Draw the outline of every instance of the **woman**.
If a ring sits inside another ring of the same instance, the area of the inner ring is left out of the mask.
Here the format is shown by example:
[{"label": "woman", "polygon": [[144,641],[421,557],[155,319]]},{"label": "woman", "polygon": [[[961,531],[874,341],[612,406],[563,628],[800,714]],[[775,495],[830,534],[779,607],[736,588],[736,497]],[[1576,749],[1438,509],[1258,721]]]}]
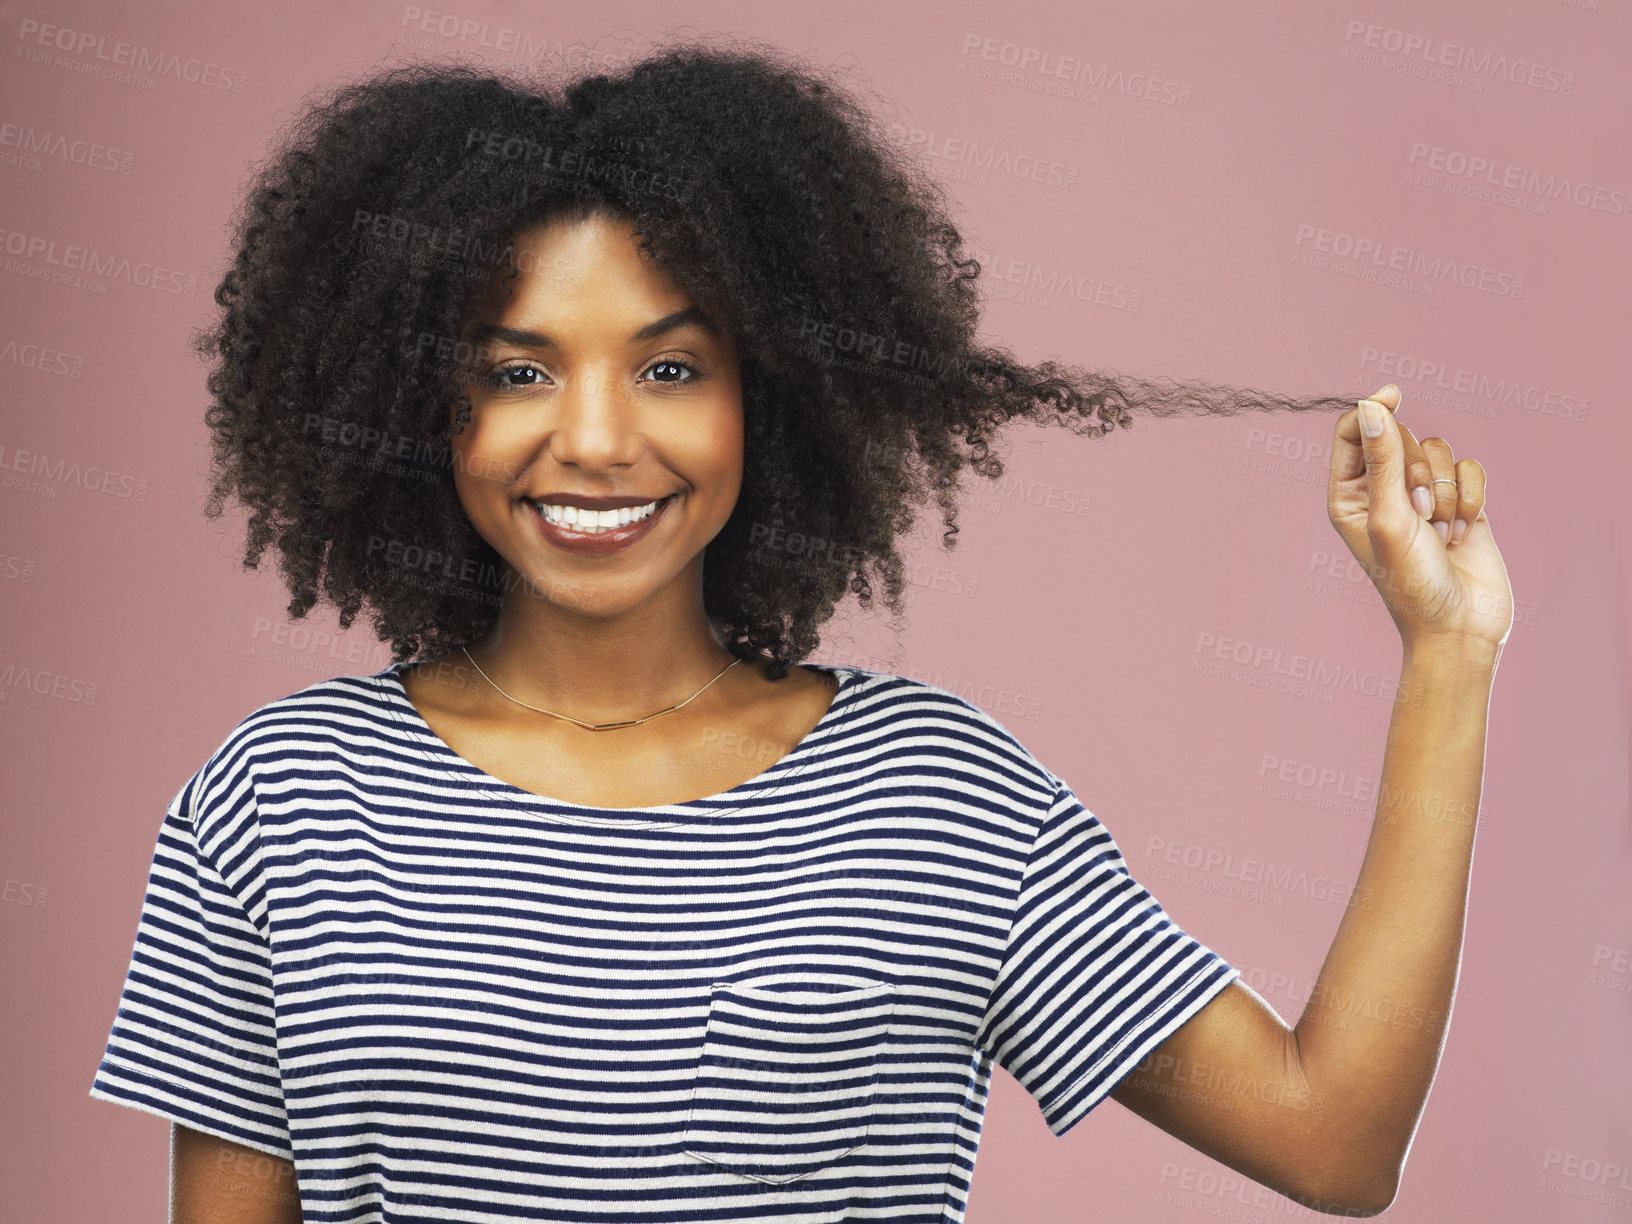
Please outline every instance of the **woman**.
[{"label": "woman", "polygon": [[[1015,359],[975,340],[977,274],[933,184],[893,157],[866,114],[811,70],[773,55],[682,47],[610,76],[528,88],[453,68],[396,69],[315,105],[249,195],[210,334],[216,476],[209,513],[235,495],[251,508],[247,565],[276,544],[298,618],[326,596],[348,627],[365,603],[396,661],[376,674],[330,678],[254,711],[181,788],[163,818],[125,993],[91,1093],[172,1119],[174,1218],[281,1220],[962,1219],[993,1063],[1011,1071],[1062,1135],[1108,1095],[1205,1153],[1305,1204],[1346,1215],[1387,1207],[1437,1063],[1458,962],[1490,685],[1512,602],[1483,507],[1483,469],[1394,421],[1395,387],[1336,417],[1329,505],[1333,525],[1376,582],[1402,635],[1404,664],[1371,846],[1307,1012],[1288,1028],[1221,957],[1173,924],[1069,786],[978,708],[937,688],[862,668],[799,665],[847,592],[900,609],[908,506],[935,494],[953,544],[959,470],[1001,475],[987,442],[1017,416],[1097,436],[1144,414],[1333,409],[1353,402],[1152,383]],[[1357,996],[1412,1005],[1413,1026],[1353,1006]]]}]

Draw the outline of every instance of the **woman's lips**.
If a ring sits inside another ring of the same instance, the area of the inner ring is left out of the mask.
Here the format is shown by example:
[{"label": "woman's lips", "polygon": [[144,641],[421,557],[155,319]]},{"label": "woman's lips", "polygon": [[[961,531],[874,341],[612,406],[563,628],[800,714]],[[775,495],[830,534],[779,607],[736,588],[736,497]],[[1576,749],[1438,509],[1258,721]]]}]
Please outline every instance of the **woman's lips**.
[{"label": "woman's lips", "polygon": [[664,516],[676,496],[672,494],[660,500],[655,511],[640,521],[596,533],[582,532],[569,525],[549,523],[536,502],[528,501],[526,505],[545,539],[554,546],[576,554],[597,556],[622,551],[645,537]]}]

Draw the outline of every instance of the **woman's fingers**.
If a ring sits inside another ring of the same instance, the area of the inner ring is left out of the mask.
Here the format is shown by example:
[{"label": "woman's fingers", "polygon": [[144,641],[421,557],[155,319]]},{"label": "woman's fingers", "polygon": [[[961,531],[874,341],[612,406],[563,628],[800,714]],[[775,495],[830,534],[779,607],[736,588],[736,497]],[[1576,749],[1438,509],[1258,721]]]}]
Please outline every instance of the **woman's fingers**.
[{"label": "woman's fingers", "polygon": [[1456,463],[1457,495],[1457,504],[1454,512],[1455,520],[1450,529],[1452,543],[1459,541],[1469,526],[1480,517],[1484,507],[1486,486],[1486,472],[1477,460],[1466,458]]},{"label": "woman's fingers", "polygon": [[1430,519],[1434,510],[1432,482],[1436,474],[1421,445],[1411,430],[1402,422],[1397,421],[1404,451],[1405,482],[1413,505],[1421,518]]},{"label": "woman's fingers", "polygon": [[[1364,479],[1364,500],[1358,512],[1351,503],[1345,516],[1351,521],[1360,516],[1368,535],[1375,540],[1378,529],[1386,535],[1397,535],[1413,512],[1409,499],[1404,472],[1405,449],[1403,428],[1395,417],[1393,407],[1398,401],[1398,389],[1390,387],[1390,399],[1369,397],[1360,403],[1351,428],[1358,434],[1363,457]],[[1374,420],[1376,434],[1367,433],[1365,422],[1368,416]],[[1390,565],[1390,558],[1378,557]]]},{"label": "woman's fingers", "polygon": [[1456,460],[1451,445],[1444,437],[1434,436],[1418,441],[1406,425],[1396,419],[1405,455],[1405,478],[1414,507],[1421,516],[1431,523],[1443,542],[1454,543],[1460,540],[1470,524],[1478,518],[1485,501],[1485,471],[1475,459]]},{"label": "woman's fingers", "polygon": [[1440,436],[1422,439],[1420,446],[1430,471],[1429,497],[1430,513],[1427,517],[1444,543],[1449,541],[1450,522],[1456,517],[1459,498],[1454,455],[1448,442]]},{"label": "woman's fingers", "polygon": [[[1397,386],[1390,384],[1367,398],[1387,407],[1399,434],[1403,484],[1418,515],[1432,524],[1444,543],[1458,543],[1470,525],[1482,515],[1485,499],[1485,472],[1481,464],[1471,459],[1456,460],[1448,440],[1435,436],[1419,440],[1396,415],[1402,396]],[[1334,477],[1349,480],[1364,474],[1363,467],[1348,457],[1342,465],[1334,463]],[[1337,443],[1340,449],[1353,449],[1352,442],[1344,446],[1343,429],[1347,414],[1338,422]]]},{"label": "woman's fingers", "polygon": [[1397,412],[1401,399],[1401,393],[1399,387],[1394,384],[1388,384],[1366,398],[1382,404],[1392,412]]}]

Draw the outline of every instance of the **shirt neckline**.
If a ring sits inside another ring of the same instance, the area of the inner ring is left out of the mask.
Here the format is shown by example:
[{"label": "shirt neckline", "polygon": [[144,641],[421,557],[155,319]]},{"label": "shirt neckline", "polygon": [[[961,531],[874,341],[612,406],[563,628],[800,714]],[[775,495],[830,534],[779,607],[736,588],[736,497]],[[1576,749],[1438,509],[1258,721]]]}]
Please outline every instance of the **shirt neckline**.
[{"label": "shirt neckline", "polygon": [[762,772],[720,793],[675,803],[626,808],[608,808],[576,803],[527,790],[490,774],[454,750],[430,726],[409,697],[400,675],[409,662],[391,664],[376,674],[389,713],[409,731],[414,745],[446,778],[474,788],[478,795],[512,806],[528,806],[538,816],[567,823],[626,828],[662,828],[707,819],[731,807],[772,793],[807,764],[810,757],[824,745],[834,724],[844,716],[858,672],[852,667],[811,664],[837,676],[838,684],[827,710],[795,747]]}]

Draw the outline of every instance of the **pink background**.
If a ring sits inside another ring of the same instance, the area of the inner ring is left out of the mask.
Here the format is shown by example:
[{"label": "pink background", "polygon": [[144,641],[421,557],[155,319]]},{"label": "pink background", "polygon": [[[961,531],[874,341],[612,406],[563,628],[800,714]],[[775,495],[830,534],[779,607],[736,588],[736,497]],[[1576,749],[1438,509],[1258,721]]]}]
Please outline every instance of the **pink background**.
[{"label": "pink background", "polygon": [[[505,29],[614,60],[677,36],[744,31],[828,63],[843,62],[948,182],[992,278],[985,331],[1022,355],[1315,394],[1403,387],[1400,420],[1486,466],[1490,517],[1519,605],[1496,684],[1461,984],[1442,1065],[1390,1217],[1408,1221],[1624,1221],[1632,1202],[1632,920],[1629,916],[1627,522],[1623,489],[1631,215],[1632,1],[1368,5],[977,2],[442,4],[337,4],[283,4],[22,3],[1,14],[0,403],[0,595],[6,614],[0,700],[8,762],[3,901],[6,1215],[22,1221],[162,1218],[168,1126],[85,1095],[113,1018],[163,804],[235,723],[259,705],[333,674],[379,670],[389,659],[361,625],[340,638],[327,614],[290,627],[272,553],[258,576],[238,566],[240,531],[204,521],[204,374],[185,346],[225,265],[224,228],[246,168],[310,89],[399,57],[491,56]],[[1225,876],[1172,874],[1154,844],[1265,859],[1352,883],[1363,849],[1376,785],[1400,652],[1394,626],[1349,558],[1324,513],[1329,418],[1150,421],[1100,442],[1037,429],[1016,435],[1002,486],[970,477],[959,548],[942,554],[933,517],[923,519],[908,630],[842,612],[819,658],[899,672],[949,688],[988,709],[1083,796],[1178,922],[1231,960],[1289,1023],[1299,1016],[1342,910],[1300,891],[1267,903],[1229,895]],[[1254,1186],[1111,1102],[1058,1141],[1019,1085],[998,1073],[968,1213],[969,1220],[1282,1220],[1312,1214]],[[1430,295],[1304,263],[1322,253],[1306,226],[1482,267],[1519,295],[1432,281]],[[61,265],[25,249],[36,238],[179,271],[191,295],[113,278],[103,291],[48,279]],[[1465,83],[1434,78],[1425,54],[1390,55],[1396,39],[1422,38],[1540,64],[1535,85],[1490,72]],[[242,92],[168,76],[133,82],[100,75],[118,41],[222,68]],[[1033,52],[1091,61],[1111,78],[1077,98],[1041,91],[1002,75]],[[1009,301],[993,292],[1031,268],[1106,281],[1106,300]],[[1540,179],[1507,194],[1462,194],[1444,164],[1474,157]],[[961,166],[951,140],[1043,162],[1042,180]],[[1355,678],[1287,693],[1275,683],[1300,655]],[[111,149],[89,158],[27,151],[28,129]],[[1227,667],[1207,642],[1264,648],[1282,661]],[[81,55],[40,44],[44,24],[72,31]],[[1309,776],[1278,785],[1279,761]],[[112,470],[105,492],[83,472]]]}]

